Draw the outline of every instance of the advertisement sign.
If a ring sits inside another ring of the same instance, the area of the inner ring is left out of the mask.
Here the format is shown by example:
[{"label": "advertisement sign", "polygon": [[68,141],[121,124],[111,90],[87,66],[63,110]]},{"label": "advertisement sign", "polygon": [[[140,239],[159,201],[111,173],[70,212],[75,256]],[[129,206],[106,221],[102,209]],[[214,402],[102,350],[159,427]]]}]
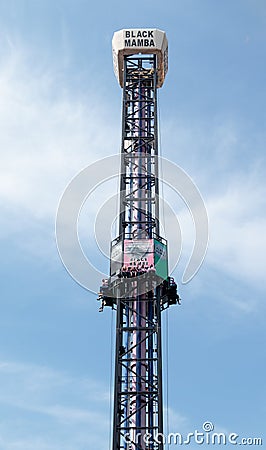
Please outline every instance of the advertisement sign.
[{"label": "advertisement sign", "polygon": [[155,239],[154,242],[154,257],[156,274],[163,279],[166,279],[168,276],[168,266],[167,249],[167,245]]},{"label": "advertisement sign", "polygon": [[143,240],[138,239],[134,240],[124,240],[124,266],[134,266],[142,264],[146,267],[154,264],[154,260],[153,241],[152,239],[147,239]]}]

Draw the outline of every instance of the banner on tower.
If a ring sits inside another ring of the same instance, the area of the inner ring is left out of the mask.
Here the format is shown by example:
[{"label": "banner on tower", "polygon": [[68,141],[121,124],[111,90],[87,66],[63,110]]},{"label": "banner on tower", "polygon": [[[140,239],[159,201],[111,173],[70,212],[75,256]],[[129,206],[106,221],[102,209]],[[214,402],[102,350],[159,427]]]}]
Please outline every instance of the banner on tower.
[{"label": "banner on tower", "polygon": [[168,277],[168,264],[167,249],[167,245],[155,239],[154,240],[154,260],[156,273],[160,278],[165,279]]},{"label": "banner on tower", "polygon": [[153,241],[152,239],[145,239],[143,240],[139,239],[134,240],[124,240],[124,265],[128,266],[132,266],[142,264],[147,268],[154,264],[154,260]]}]

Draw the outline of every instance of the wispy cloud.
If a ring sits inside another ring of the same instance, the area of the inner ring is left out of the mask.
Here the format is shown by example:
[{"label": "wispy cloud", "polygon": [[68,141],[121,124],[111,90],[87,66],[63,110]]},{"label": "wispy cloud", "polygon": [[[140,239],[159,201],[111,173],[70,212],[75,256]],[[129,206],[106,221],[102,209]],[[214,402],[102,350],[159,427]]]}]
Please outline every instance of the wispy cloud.
[{"label": "wispy cloud", "polygon": [[[249,124],[245,130],[245,123],[240,119],[231,117],[218,120],[213,119],[211,126],[203,118],[197,122],[188,123],[170,120],[166,122],[163,131],[167,156],[175,143],[175,161],[183,165],[200,189],[205,202],[209,218],[209,229],[210,237],[209,246],[204,264],[226,276],[241,280],[245,285],[265,289],[266,248],[265,229],[266,225],[265,202],[266,187],[265,178],[265,158],[262,151],[265,134]],[[181,265],[186,264],[193,245],[195,235],[191,217],[186,207],[171,191],[166,189],[166,198],[176,213],[179,220],[182,232],[183,254]],[[171,223],[171,219],[166,217],[167,235],[170,242],[175,231]],[[237,300],[235,304],[244,309],[254,307],[249,302],[244,305]]]},{"label": "wispy cloud", "polygon": [[[266,221],[265,210],[262,203],[266,193],[266,186],[251,178],[246,177],[239,180],[231,179],[229,185],[215,195],[210,194],[204,198],[209,218],[209,226],[210,240],[205,263],[215,269],[222,271],[230,276],[243,280],[246,284],[261,283],[264,287],[266,259],[266,240],[265,235]],[[168,199],[176,213],[181,227],[183,240],[183,258],[187,260],[192,248],[195,236],[195,232],[190,214],[186,208],[172,195]],[[167,235],[171,246],[171,242],[174,238],[175,230],[171,225],[171,217],[166,217]]]},{"label": "wispy cloud", "polygon": [[2,35],[0,61],[0,150],[1,154],[0,177],[0,203],[2,212],[0,220],[0,238],[13,240],[19,249],[33,257],[52,260],[57,257],[54,236],[54,223],[58,202],[65,188],[75,174],[92,162],[115,152],[119,145],[119,123],[113,123],[113,113],[111,107],[101,94],[94,91],[90,78],[83,89],[67,77],[63,70],[65,61],[51,62],[44,56],[44,60],[34,58],[34,53],[21,45],[14,44],[10,38]]},{"label": "wispy cloud", "polygon": [[[43,440],[42,446],[36,448],[52,449],[48,441],[52,442],[56,427],[58,431],[55,435],[60,449],[65,443],[67,448],[74,448],[74,443],[83,438],[88,446],[95,441],[101,442],[107,439],[109,424],[109,395],[105,387],[98,382],[86,378],[74,377],[67,374],[47,367],[13,362],[1,361],[0,366],[0,402],[7,412],[6,416],[0,427],[0,441],[5,442],[2,448],[8,449],[15,448],[20,449],[21,442],[28,441],[33,442]],[[18,421],[23,422],[23,429],[18,426],[16,431],[12,428],[12,424]],[[63,432],[67,438],[62,439],[60,444],[60,436]],[[69,436],[70,429],[72,437]],[[99,444],[98,449],[102,448]]]},{"label": "wispy cloud", "polygon": [[223,195],[212,198],[208,201],[208,209],[210,217],[211,229],[210,249],[208,255],[208,262],[215,266],[237,277],[252,283],[262,283],[264,286],[265,278],[266,256],[266,238],[265,234],[266,222],[265,212],[262,203],[266,193],[266,186],[260,185],[254,180],[249,180],[248,177],[239,184],[233,182]]},{"label": "wispy cloud", "polygon": [[[102,97],[91,90],[87,89],[76,91],[70,81],[66,79],[60,70],[60,60],[57,65],[49,65],[49,61],[36,65],[25,49],[12,48],[7,57],[0,64],[0,90],[1,95],[0,116],[1,130],[0,137],[1,161],[0,202],[12,209],[22,209],[36,219],[44,219],[54,214],[61,193],[66,185],[74,175],[86,165],[104,155],[113,153],[118,143],[118,130],[112,122],[112,115],[108,113],[109,105],[104,102]],[[108,135],[108,148],[106,145]]]}]

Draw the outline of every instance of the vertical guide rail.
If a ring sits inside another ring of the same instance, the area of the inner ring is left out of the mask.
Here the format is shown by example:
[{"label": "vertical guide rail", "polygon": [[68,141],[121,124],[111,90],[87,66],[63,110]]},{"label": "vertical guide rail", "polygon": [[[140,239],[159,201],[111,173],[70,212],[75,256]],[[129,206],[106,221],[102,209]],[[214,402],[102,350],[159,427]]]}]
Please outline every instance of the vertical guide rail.
[{"label": "vertical guide rail", "polygon": [[[113,436],[113,450],[163,450],[163,444],[159,442],[158,433],[163,433],[161,343],[161,317],[160,290],[151,279],[140,280],[136,277],[124,280],[123,293],[118,291],[116,300],[117,308],[114,401]],[[158,214],[159,210],[158,199],[158,168],[156,158],[158,154],[157,141],[157,116],[156,93],[157,85],[156,55],[124,56],[124,65],[121,165],[120,188],[119,238],[123,244],[123,252],[126,253],[125,240],[133,245],[136,240],[148,245],[152,238],[158,236],[159,229]],[[140,258],[146,267],[148,263],[144,258]],[[132,268],[136,262],[132,257]]]}]

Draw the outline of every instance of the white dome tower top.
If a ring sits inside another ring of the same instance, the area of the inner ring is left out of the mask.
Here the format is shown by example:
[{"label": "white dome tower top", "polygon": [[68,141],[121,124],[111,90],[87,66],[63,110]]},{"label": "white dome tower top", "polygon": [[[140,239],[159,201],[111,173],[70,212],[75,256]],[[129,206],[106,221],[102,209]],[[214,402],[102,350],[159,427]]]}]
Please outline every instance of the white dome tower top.
[{"label": "white dome tower top", "polygon": [[165,32],[157,29],[149,28],[143,28],[141,29],[123,29],[114,33],[112,43],[114,70],[115,74],[121,87],[123,86],[124,55],[143,54],[157,54],[157,87],[162,87],[168,68],[168,43]]}]

